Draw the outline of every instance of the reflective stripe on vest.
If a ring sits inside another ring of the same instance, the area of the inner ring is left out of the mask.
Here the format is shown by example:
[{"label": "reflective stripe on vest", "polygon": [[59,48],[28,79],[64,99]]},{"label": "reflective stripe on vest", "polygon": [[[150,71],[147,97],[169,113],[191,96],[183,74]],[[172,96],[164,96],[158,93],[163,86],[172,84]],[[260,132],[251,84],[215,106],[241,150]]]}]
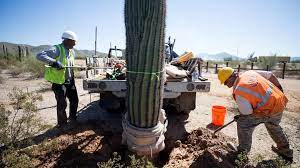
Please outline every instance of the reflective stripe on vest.
[{"label": "reflective stripe on vest", "polygon": [[269,84],[269,87],[266,92],[265,95],[262,95],[254,91],[247,88],[240,86],[238,86],[234,89],[237,90],[247,93],[260,99],[261,99],[261,102],[257,104],[257,107],[255,108],[259,108],[265,105],[269,99],[273,91],[273,85],[271,84]]}]

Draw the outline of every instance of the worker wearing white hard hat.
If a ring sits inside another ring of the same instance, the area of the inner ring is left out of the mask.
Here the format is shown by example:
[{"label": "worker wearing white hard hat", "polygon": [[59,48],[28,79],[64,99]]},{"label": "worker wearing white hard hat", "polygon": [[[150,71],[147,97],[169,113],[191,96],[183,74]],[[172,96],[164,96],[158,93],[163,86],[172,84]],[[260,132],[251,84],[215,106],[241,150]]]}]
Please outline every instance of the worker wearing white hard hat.
[{"label": "worker wearing white hard hat", "polygon": [[[76,123],[77,119],[76,112],[77,114],[78,100],[78,96],[77,91],[75,86],[74,73],[72,68],[69,67],[74,66],[74,62],[75,54],[73,48],[76,44],[77,38],[76,34],[72,31],[65,31],[62,35],[62,43],[57,45],[52,46],[49,50],[43,51],[37,54],[36,58],[41,61],[47,64],[45,71],[45,76],[44,76],[46,80],[52,83],[52,90],[54,91],[57,104],[57,113],[58,127],[60,128],[68,123],[68,119],[72,123]],[[69,99],[70,105],[69,114],[69,118],[67,118],[66,111],[67,104],[66,97]]]},{"label": "worker wearing white hard hat", "polygon": [[62,38],[63,39],[67,39],[77,41],[77,35],[72,31],[65,31],[64,33],[63,31]]}]

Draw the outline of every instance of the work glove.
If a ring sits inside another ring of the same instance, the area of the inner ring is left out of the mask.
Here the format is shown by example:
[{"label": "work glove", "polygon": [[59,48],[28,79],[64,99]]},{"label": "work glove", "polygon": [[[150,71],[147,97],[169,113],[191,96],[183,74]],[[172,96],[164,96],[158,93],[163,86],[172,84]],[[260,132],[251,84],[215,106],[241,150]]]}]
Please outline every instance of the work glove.
[{"label": "work glove", "polygon": [[240,115],[236,115],[235,117],[234,115],[234,120],[237,121],[239,119]]},{"label": "work glove", "polygon": [[58,69],[59,70],[63,69],[65,67],[60,63],[62,62],[56,61],[54,62],[53,62],[51,66]]}]

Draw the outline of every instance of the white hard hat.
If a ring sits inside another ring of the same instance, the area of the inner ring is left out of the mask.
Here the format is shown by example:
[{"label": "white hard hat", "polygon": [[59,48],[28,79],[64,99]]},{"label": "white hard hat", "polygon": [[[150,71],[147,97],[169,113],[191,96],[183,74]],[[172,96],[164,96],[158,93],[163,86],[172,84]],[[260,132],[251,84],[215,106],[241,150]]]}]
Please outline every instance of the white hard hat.
[{"label": "white hard hat", "polygon": [[68,39],[72,40],[77,41],[77,35],[72,31],[65,31],[64,33],[63,31],[62,38],[63,39]]}]

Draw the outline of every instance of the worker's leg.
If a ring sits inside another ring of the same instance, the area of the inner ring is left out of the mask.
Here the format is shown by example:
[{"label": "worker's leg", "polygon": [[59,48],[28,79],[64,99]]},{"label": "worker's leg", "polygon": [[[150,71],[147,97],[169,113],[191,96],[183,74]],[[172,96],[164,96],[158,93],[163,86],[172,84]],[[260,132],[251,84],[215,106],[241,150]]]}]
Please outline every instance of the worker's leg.
[{"label": "worker's leg", "polygon": [[70,104],[69,116],[70,120],[75,120],[77,119],[76,112],[77,114],[78,102],[79,102],[78,97],[77,90],[75,85],[75,81],[74,80],[68,85],[67,86],[67,94],[66,94],[69,100]]},{"label": "worker's leg", "polygon": [[202,66],[203,60],[200,58],[198,58],[198,68],[199,76],[199,80],[204,81],[208,80],[208,79],[203,77],[202,74]]},{"label": "worker's leg", "polygon": [[57,103],[57,115],[58,125],[63,125],[67,123],[67,118],[65,110],[67,106],[66,97],[66,87],[63,85],[53,83],[52,85],[52,89],[54,92]]},{"label": "worker's leg", "polygon": [[246,153],[250,152],[251,147],[252,143],[252,135],[255,127],[260,124],[260,123],[259,119],[254,118],[252,115],[241,115],[237,121],[237,128],[239,145],[238,147],[238,151],[242,152],[246,152]]},{"label": "worker's leg", "polygon": [[284,156],[292,158],[293,156],[293,152],[290,148],[288,140],[284,133],[282,127],[278,124],[281,122],[282,114],[283,113],[278,113],[268,118],[266,122],[265,121],[265,125],[269,134],[271,137],[275,142],[277,146],[278,152]]},{"label": "worker's leg", "polygon": [[186,70],[188,75],[191,75],[195,69],[197,65],[197,58],[193,58],[188,60],[184,63],[183,68],[184,69]]}]

